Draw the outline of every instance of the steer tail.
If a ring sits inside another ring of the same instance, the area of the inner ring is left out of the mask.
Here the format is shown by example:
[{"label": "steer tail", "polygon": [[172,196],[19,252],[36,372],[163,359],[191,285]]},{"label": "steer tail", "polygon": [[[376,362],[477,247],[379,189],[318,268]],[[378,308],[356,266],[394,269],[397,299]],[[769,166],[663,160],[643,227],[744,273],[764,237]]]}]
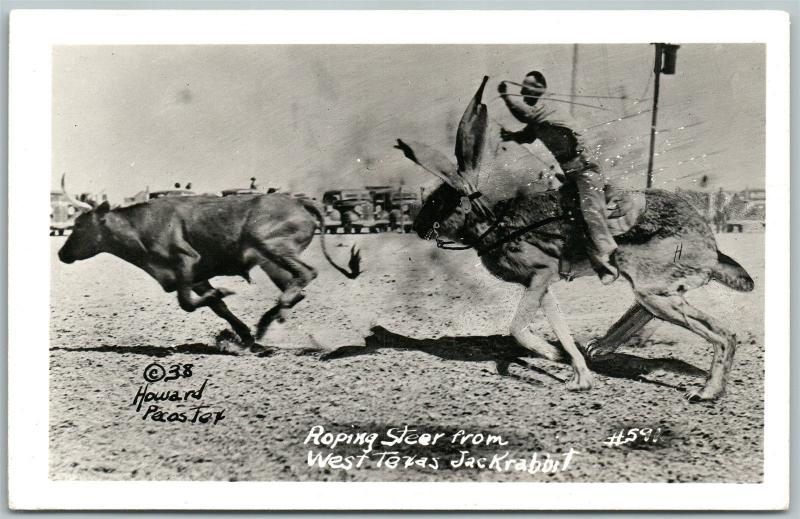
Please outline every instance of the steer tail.
[{"label": "steer tail", "polygon": [[355,279],[361,273],[360,264],[361,260],[360,251],[353,245],[350,251],[350,258],[348,263],[349,271],[336,264],[330,256],[327,251],[325,243],[325,229],[324,216],[316,204],[309,200],[299,199],[300,203],[317,219],[320,230],[320,242],[323,253],[328,262],[337,270],[350,279]]},{"label": "steer tail", "polygon": [[718,262],[713,268],[711,274],[711,278],[735,290],[747,292],[753,290],[754,286],[754,282],[745,269],[734,260],[721,252],[717,251],[718,257]]}]

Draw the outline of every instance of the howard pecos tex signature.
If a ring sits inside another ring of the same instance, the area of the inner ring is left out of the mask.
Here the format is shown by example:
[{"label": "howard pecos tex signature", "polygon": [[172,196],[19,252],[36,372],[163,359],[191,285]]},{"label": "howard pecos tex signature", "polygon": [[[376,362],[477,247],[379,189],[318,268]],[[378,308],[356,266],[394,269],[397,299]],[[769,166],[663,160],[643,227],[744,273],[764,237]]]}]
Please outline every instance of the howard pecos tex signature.
[{"label": "howard pecos tex signature", "polygon": [[200,386],[189,389],[181,388],[173,388],[158,390],[151,389],[150,383],[169,382],[192,378],[194,364],[175,364],[165,367],[157,363],[151,363],[143,370],[143,378],[146,383],[140,386],[130,406],[135,408],[136,413],[140,414],[143,420],[161,423],[181,423],[205,425],[215,425],[225,419],[225,409],[216,409],[212,406],[202,404],[203,399],[209,379],[205,379]]}]

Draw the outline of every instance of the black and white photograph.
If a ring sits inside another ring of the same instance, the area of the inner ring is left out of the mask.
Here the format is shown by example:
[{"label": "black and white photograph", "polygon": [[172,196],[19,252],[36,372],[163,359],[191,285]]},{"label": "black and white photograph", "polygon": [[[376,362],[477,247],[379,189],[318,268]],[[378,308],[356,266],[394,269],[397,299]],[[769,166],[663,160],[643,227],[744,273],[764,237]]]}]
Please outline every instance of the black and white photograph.
[{"label": "black and white photograph", "polygon": [[[50,187],[48,241],[38,203],[35,229],[9,249],[40,241],[44,303],[36,323],[44,343],[29,343],[47,362],[37,370],[46,390],[44,478],[54,484],[125,482],[316,483],[417,482],[482,484],[468,492],[491,494],[494,482],[536,483],[539,494],[575,483],[648,483],[676,490],[697,483],[757,488],[771,482],[765,449],[789,447],[767,439],[768,358],[788,364],[788,325],[767,326],[767,306],[783,300],[765,281],[788,263],[788,222],[772,228],[788,197],[788,160],[771,169],[768,136],[788,140],[788,126],[768,131],[770,81],[767,40],[699,41],[683,32],[655,41],[480,42],[231,43],[75,41],[51,44],[46,78],[47,156],[27,173]],[[44,198],[44,192],[24,192],[11,180],[9,197]],[[295,508],[326,508],[319,502],[299,492]],[[773,309],[788,324],[788,307]]]}]

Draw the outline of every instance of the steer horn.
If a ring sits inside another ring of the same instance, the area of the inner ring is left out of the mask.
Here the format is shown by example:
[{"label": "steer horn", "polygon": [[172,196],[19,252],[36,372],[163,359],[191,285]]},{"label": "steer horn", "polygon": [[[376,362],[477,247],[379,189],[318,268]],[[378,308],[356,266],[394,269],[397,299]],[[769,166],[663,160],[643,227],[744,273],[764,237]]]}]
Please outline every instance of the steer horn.
[{"label": "steer horn", "polygon": [[66,173],[62,174],[61,185],[62,191],[68,202],[74,206],[78,209],[84,212],[93,210],[92,205],[75,199],[69,195],[65,188],[65,174]]}]

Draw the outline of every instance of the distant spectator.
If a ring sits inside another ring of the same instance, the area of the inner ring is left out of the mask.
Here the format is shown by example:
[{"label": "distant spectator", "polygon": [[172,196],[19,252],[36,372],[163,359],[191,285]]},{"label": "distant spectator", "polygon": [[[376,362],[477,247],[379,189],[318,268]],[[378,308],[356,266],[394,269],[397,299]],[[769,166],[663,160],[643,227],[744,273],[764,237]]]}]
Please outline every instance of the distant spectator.
[{"label": "distant spectator", "polygon": [[403,212],[398,208],[396,207],[391,210],[389,214],[390,228],[399,232],[402,232],[402,224]]},{"label": "distant spectator", "polygon": [[715,196],[714,203],[714,222],[717,234],[718,233],[724,232],[728,220],[727,209],[727,198],[722,188],[720,186],[719,190]]}]

